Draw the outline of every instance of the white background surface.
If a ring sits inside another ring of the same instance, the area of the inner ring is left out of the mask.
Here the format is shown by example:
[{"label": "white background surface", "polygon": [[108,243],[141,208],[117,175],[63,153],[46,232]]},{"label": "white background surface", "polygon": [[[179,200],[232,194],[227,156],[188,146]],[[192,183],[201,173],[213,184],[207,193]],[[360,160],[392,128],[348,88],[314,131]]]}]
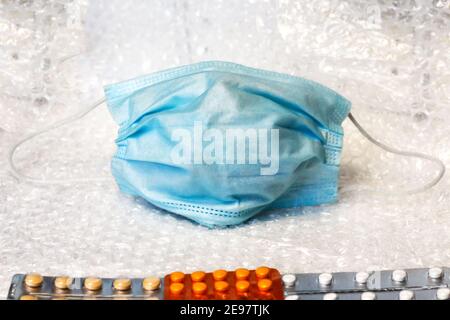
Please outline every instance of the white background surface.
[{"label": "white background surface", "polygon": [[[269,1],[192,1],[84,0],[24,1],[2,0],[0,7],[0,295],[5,295],[12,274],[33,271],[49,275],[144,276],[150,274],[161,275],[179,269],[186,271],[270,265],[286,272],[352,271],[376,269],[450,265],[450,181],[447,175],[437,187],[420,195],[405,197],[372,194],[364,191],[369,189],[396,190],[419,186],[437,174],[434,164],[390,155],[369,144],[347,121],[339,203],[323,207],[290,209],[266,213],[239,227],[220,230],[210,230],[157,209],[143,201],[122,195],[113,182],[57,185],[34,185],[15,179],[8,170],[7,160],[9,148],[25,135],[76,112],[102,96],[102,85],[170,67],[210,59],[225,60],[306,77],[324,83],[352,100],[354,114],[375,137],[401,149],[416,150],[435,155],[450,165],[450,10],[448,1],[297,1],[291,0]],[[83,178],[110,177],[109,164],[117,129],[105,107],[101,106],[83,119],[33,140],[22,147],[15,158],[22,173],[39,178]]]}]

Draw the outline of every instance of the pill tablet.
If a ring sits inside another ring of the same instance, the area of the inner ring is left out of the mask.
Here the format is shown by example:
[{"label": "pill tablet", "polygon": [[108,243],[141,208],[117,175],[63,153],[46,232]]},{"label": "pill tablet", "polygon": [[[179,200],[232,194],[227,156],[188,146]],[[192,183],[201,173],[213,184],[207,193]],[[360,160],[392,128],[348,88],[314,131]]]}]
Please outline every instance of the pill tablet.
[{"label": "pill tablet", "polygon": [[31,288],[37,288],[41,286],[43,282],[43,277],[39,274],[33,273],[26,275],[26,276],[24,281],[26,285],[27,286]]},{"label": "pill tablet", "polygon": [[161,280],[159,278],[155,277],[148,277],[143,280],[142,285],[145,291],[154,291],[159,289],[161,284]]},{"label": "pill tablet", "polygon": [[228,290],[229,286],[228,282],[222,281],[217,281],[214,283],[214,287],[216,291],[220,292],[224,292]]},{"label": "pill tablet", "polygon": [[335,293],[328,293],[323,296],[323,300],[336,300],[338,299],[338,295]]},{"label": "pill tablet", "polygon": [[85,279],[84,284],[85,288],[89,290],[90,291],[97,291],[101,289],[102,285],[102,280],[98,278],[93,277],[89,277]]},{"label": "pill tablet", "polygon": [[365,292],[361,294],[361,300],[376,300],[376,298],[377,298],[375,293],[373,292]]},{"label": "pill tablet", "polygon": [[359,284],[366,284],[368,280],[369,276],[369,273],[365,272],[358,272],[355,276],[355,281]]},{"label": "pill tablet", "polygon": [[236,290],[241,293],[246,292],[249,290],[250,284],[249,282],[244,280],[241,280],[236,282]]},{"label": "pill tablet", "polygon": [[194,284],[193,282],[192,289],[193,293],[198,295],[202,295],[206,293],[208,287],[207,286],[204,282],[195,282]]},{"label": "pill tablet", "polygon": [[405,270],[396,270],[392,272],[392,280],[396,282],[404,282],[406,279],[407,278],[407,274]]},{"label": "pill tablet", "polygon": [[428,275],[430,279],[436,280],[442,278],[443,274],[443,270],[442,269],[437,267],[433,267],[428,270]]},{"label": "pill tablet", "polygon": [[257,285],[259,290],[264,292],[269,291],[272,287],[272,281],[268,279],[262,279],[258,281]]},{"label": "pill tablet", "polygon": [[184,289],[184,285],[181,283],[172,283],[169,288],[170,292],[175,295],[178,295],[182,293]]},{"label": "pill tablet", "polygon": [[126,291],[130,290],[132,284],[130,279],[123,278],[125,279],[118,279],[114,280],[113,285],[114,289],[120,291]]},{"label": "pill tablet", "polygon": [[227,275],[227,271],[220,269],[221,270],[217,270],[213,272],[213,276],[214,280],[218,281],[222,281],[226,279]]},{"label": "pill tablet", "polygon": [[437,290],[436,296],[438,300],[448,300],[450,297],[450,288],[441,288]]},{"label": "pill tablet", "polygon": [[415,293],[413,291],[409,290],[403,290],[399,292],[399,300],[413,300],[415,296]]},{"label": "pill tablet", "polygon": [[331,283],[333,279],[333,278],[332,274],[328,273],[323,273],[319,275],[319,284],[323,286],[329,286]]},{"label": "pill tablet", "polygon": [[293,274],[287,274],[282,277],[282,280],[285,286],[288,287],[293,287],[295,284],[296,280],[296,276]]},{"label": "pill tablet", "polygon": [[250,274],[250,271],[248,269],[240,268],[235,271],[236,278],[239,280],[247,280]]},{"label": "pill tablet", "polygon": [[170,279],[172,283],[182,283],[184,281],[185,275],[183,272],[174,272],[170,274]]},{"label": "pill tablet", "polygon": [[64,276],[60,276],[60,277],[55,278],[54,282],[54,286],[58,289],[63,290],[68,290],[72,284],[73,280],[71,277]]},{"label": "pill tablet", "polygon": [[29,295],[24,295],[20,297],[20,300],[37,300],[39,299],[35,296]]},{"label": "pill tablet", "polygon": [[201,271],[196,271],[191,274],[191,278],[193,282],[202,282],[205,278],[206,275],[205,272]]},{"label": "pill tablet", "polygon": [[256,277],[262,279],[267,278],[270,272],[270,269],[267,267],[258,267],[255,271]]}]

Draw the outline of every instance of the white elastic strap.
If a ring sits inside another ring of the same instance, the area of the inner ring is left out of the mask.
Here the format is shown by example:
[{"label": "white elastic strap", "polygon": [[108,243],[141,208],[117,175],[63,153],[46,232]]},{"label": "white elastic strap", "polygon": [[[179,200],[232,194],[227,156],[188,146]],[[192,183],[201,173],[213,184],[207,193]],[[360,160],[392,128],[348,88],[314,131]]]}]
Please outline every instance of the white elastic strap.
[{"label": "white elastic strap", "polygon": [[30,140],[38,136],[65,125],[82,118],[83,117],[100,105],[105,102],[105,99],[101,99],[80,112],[58,122],[57,122],[50,126],[37,132],[31,134],[27,136],[15,144],[11,149],[8,157],[10,169],[13,175],[18,179],[33,183],[42,184],[55,184],[78,183],[86,183],[108,181],[112,181],[112,178],[86,178],[64,179],[39,179],[27,176],[19,172],[14,162],[14,155],[16,151],[21,145]]},{"label": "white elastic strap", "polygon": [[[445,173],[446,169],[445,165],[440,159],[424,154],[416,152],[411,152],[399,150],[384,144],[380,142],[371,136],[359,123],[350,112],[349,118],[362,135],[372,143],[388,152],[399,155],[404,156],[413,157],[428,160],[437,164],[439,168],[439,171],[435,178],[426,184],[418,188],[414,189],[399,191],[373,190],[368,190],[369,192],[378,193],[389,194],[402,195],[413,194],[425,191],[431,188],[437,184],[441,180]],[[349,189],[345,189],[342,191],[349,191]]]},{"label": "white elastic strap", "polygon": [[[111,181],[111,178],[89,178],[67,179],[39,179],[27,176],[19,172],[14,162],[14,155],[17,149],[24,143],[40,135],[82,118],[83,117],[100,105],[105,102],[105,99],[101,99],[84,110],[52,125],[44,129],[27,136],[12,147],[9,154],[9,164],[12,174],[19,179],[33,183],[46,184],[84,183],[93,182]],[[418,188],[404,191],[387,192],[384,190],[368,190],[371,192],[377,193],[400,194],[413,194],[425,191],[436,185],[443,177],[446,169],[444,164],[440,159],[421,153],[404,151],[395,149],[380,142],[371,136],[358,122],[350,112],[349,118],[362,135],[374,144],[388,152],[399,155],[424,159],[436,163],[439,167],[439,171],[436,177],[425,185]],[[342,190],[345,192],[351,191],[349,189]]]},{"label": "white elastic strap", "polygon": [[[56,184],[79,183],[88,183],[97,182],[112,181],[112,178],[86,178],[64,179],[40,179],[24,175],[18,170],[14,162],[14,154],[19,147],[26,142],[38,136],[82,118],[104,102],[106,100],[103,98],[78,113],[73,115],[37,132],[30,134],[11,147],[8,159],[11,173],[18,179],[32,183],[39,184]],[[80,56],[82,52],[73,54],[60,59],[57,63],[57,68],[74,58]]]}]

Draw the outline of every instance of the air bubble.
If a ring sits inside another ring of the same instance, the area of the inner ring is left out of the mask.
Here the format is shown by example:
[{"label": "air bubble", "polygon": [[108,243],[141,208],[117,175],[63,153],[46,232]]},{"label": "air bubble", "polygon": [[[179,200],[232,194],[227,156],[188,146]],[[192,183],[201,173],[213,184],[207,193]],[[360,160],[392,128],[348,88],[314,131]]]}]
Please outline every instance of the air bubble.
[{"label": "air bubble", "polygon": [[424,123],[427,119],[428,121],[428,117],[427,113],[423,112],[418,112],[414,114],[414,121],[417,123]]},{"label": "air bubble", "polygon": [[45,97],[39,97],[34,100],[34,105],[39,106],[37,107],[41,107],[44,106],[48,104],[48,99]]}]

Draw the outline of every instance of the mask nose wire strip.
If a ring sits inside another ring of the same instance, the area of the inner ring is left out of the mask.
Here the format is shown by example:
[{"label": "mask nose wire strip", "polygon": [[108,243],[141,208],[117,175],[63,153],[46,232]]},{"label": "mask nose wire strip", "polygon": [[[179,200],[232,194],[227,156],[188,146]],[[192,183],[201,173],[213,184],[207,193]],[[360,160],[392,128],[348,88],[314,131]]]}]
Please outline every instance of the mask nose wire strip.
[{"label": "mask nose wire strip", "polygon": [[[399,150],[380,142],[371,136],[359,123],[350,112],[349,118],[362,135],[372,143],[388,152],[402,156],[413,157],[431,161],[437,164],[439,168],[439,171],[435,178],[421,187],[415,189],[393,192],[385,192],[380,190],[380,192],[385,193],[402,195],[409,194],[414,194],[422,192],[427,190],[431,188],[437,184],[441,180],[445,173],[446,169],[445,164],[439,159],[435,157],[428,155],[416,152],[411,152]],[[376,189],[374,192],[377,193]]]},{"label": "mask nose wire strip", "polygon": [[41,130],[33,133],[27,136],[11,147],[8,158],[10,170],[13,175],[20,180],[38,184],[54,184],[77,183],[99,182],[106,181],[112,181],[112,178],[90,178],[68,179],[39,179],[27,176],[21,173],[16,166],[14,162],[14,155],[17,150],[21,145],[30,140],[38,136],[82,118],[96,108],[105,102],[105,99],[103,98],[78,113],[71,116],[67,118],[57,122],[53,124],[48,127]]}]

